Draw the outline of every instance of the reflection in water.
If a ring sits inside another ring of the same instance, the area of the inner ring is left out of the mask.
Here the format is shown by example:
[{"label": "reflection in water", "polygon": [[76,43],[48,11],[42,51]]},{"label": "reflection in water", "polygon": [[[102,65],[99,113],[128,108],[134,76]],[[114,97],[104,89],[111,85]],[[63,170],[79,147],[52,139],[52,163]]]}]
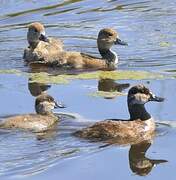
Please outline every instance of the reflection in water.
[{"label": "reflection in water", "polygon": [[[23,132],[13,131],[6,133],[1,133],[0,142],[1,147],[0,151],[1,155],[1,162],[2,162],[0,170],[0,176],[5,175],[18,176],[22,177],[26,175],[30,176],[44,171],[51,167],[55,164],[59,164],[61,162],[66,159],[79,157],[80,156],[85,156],[90,153],[90,154],[100,152],[98,151],[106,150],[107,145],[103,143],[90,143],[86,141],[81,141],[75,138],[71,135],[75,129],[79,128],[83,123],[77,123],[75,119],[65,115],[65,119],[62,119],[59,125],[56,129],[49,131],[45,133],[29,133]],[[130,146],[129,153],[129,162],[131,170],[138,175],[142,176],[146,176],[151,171],[154,166],[158,164],[167,162],[167,160],[157,159],[159,160],[151,159],[144,156],[151,145],[152,137],[149,141],[144,141],[138,144],[134,144]],[[10,149],[9,154],[5,153],[5,149]],[[5,137],[5,143],[3,140]],[[27,146],[29,148],[23,148]],[[106,152],[104,151],[104,152],[106,156]],[[20,144],[20,146],[17,145]]]},{"label": "reflection in water", "polygon": [[28,84],[28,88],[32,96],[36,96],[35,97],[39,95],[43,92],[47,91],[51,86],[52,85],[48,85],[43,83],[34,82],[30,82],[30,78],[29,80]]},{"label": "reflection in water", "polygon": [[121,84],[114,81],[116,80],[110,79],[100,79],[98,82],[98,89],[99,91],[112,92],[116,91],[121,92],[130,86],[130,85],[129,83],[125,83]]},{"label": "reflection in water", "polygon": [[129,160],[130,168],[132,171],[133,172],[137,174],[137,175],[144,176],[148,175],[151,171],[154,166],[155,165],[168,162],[167,160],[157,159],[159,160],[153,159],[148,158],[145,156],[147,151],[151,145],[151,141],[144,141],[138,144],[131,145],[129,152]]},{"label": "reflection in water", "polygon": [[[151,159],[147,157],[146,158],[146,154],[148,150],[151,146],[153,142],[153,137],[152,135],[149,139],[141,141],[141,142],[135,144],[131,144],[130,147],[128,156],[129,158],[129,164],[131,171],[137,175],[142,176],[147,176],[152,170],[154,166],[159,164],[168,162],[167,160],[161,159]],[[101,148],[108,147],[106,146],[112,145],[119,146],[119,142],[115,140],[111,140],[113,141],[107,143],[107,144],[101,146]]]},{"label": "reflection in water", "polygon": [[[26,38],[26,24],[40,19],[48,27],[47,30],[51,36],[60,37],[63,39],[66,48],[97,55],[97,50],[95,46],[96,33],[102,28],[106,26],[112,27],[124,33],[125,39],[128,39],[129,44],[128,51],[118,48],[122,59],[119,69],[140,70],[169,71],[175,70],[176,55],[175,46],[175,35],[176,23],[175,14],[176,10],[175,1],[167,0],[147,1],[139,0],[129,1],[131,0],[119,1],[115,0],[99,1],[95,1],[91,4],[89,0],[47,1],[38,1],[26,0],[22,1],[8,0],[1,1],[0,32],[0,53],[2,63],[0,63],[0,69],[16,69],[26,71],[22,58],[22,53],[25,46]],[[30,175],[47,169],[55,164],[59,164],[60,160],[65,159],[69,153],[76,156],[74,152],[89,151],[88,143],[81,143],[74,138],[66,136],[62,131],[57,131],[52,140],[52,134],[48,139],[43,136],[39,136],[40,141],[36,141],[36,136],[34,137],[22,132],[17,132],[1,133],[0,140],[0,155],[1,153],[0,161],[1,165],[0,170],[0,175],[19,174],[23,174]],[[129,154],[129,158],[131,161],[130,166],[133,172],[140,175],[145,175],[151,171],[155,164],[161,163],[165,160],[152,160],[145,157],[145,153],[151,144],[132,145]],[[164,139],[155,150],[159,152],[163,149],[174,162],[174,145],[171,151],[165,147],[167,139]],[[174,170],[168,166],[157,178],[158,173],[154,173],[154,177],[148,177],[151,179],[163,179],[162,174],[168,175],[174,174]],[[165,109],[160,108],[164,113],[157,111],[154,113],[163,114],[165,119],[167,113],[173,120],[170,103]],[[35,89],[30,92],[34,96],[40,93],[40,90]],[[152,84],[157,90],[161,89],[156,81]],[[128,173],[125,169],[125,179],[137,179],[134,177],[128,178]],[[116,175],[116,172],[111,171],[112,175]],[[81,93],[75,98],[79,99]],[[67,174],[66,168],[62,170]],[[167,92],[164,88],[161,92]],[[170,89],[168,95],[172,94]],[[10,86],[8,82],[5,86]],[[41,87],[41,91],[45,90]],[[20,82],[16,80],[17,84]],[[174,133],[172,137],[174,140]]]},{"label": "reflection in water", "polygon": [[98,92],[97,92],[92,95],[99,96],[100,96],[106,99],[112,99],[117,97],[118,96],[124,95],[125,94],[121,92],[130,86],[130,84],[128,83],[121,83],[121,84],[116,82],[115,80],[108,78],[100,78],[100,80],[98,82]]},{"label": "reflection in water", "polygon": [[35,133],[36,137],[36,139],[40,141],[41,140],[46,140],[44,141],[49,140],[51,139],[52,140],[56,139],[57,134],[57,130],[58,130],[56,125],[54,126],[50,129],[46,131],[37,133]]}]

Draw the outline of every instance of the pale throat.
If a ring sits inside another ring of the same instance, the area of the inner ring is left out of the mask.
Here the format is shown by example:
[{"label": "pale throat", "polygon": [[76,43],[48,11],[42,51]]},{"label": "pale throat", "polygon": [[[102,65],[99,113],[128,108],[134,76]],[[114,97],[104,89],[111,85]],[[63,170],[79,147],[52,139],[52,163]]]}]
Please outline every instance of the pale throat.
[{"label": "pale throat", "polygon": [[115,61],[114,59],[114,64],[118,64],[118,56],[116,52],[111,50],[110,48],[110,52],[114,55]]}]

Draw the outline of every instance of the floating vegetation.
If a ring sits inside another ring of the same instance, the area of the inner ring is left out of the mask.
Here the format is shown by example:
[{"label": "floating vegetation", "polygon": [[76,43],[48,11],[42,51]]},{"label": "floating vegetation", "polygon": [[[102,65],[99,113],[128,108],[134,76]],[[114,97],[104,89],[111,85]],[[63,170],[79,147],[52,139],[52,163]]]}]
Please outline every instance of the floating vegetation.
[{"label": "floating vegetation", "polygon": [[6,70],[2,69],[1,71],[0,69],[0,74],[12,74],[21,75],[23,73],[21,71],[14,69],[8,69]]},{"label": "floating vegetation", "polygon": [[91,93],[88,95],[95,97],[102,97],[106,99],[113,99],[119,96],[123,96],[127,94],[126,93],[122,93],[117,91],[113,92],[98,91],[96,92]]},{"label": "floating vegetation", "polygon": [[43,73],[33,73],[29,74],[30,78],[30,82],[35,82],[47,84],[68,84],[69,82],[69,80],[64,76],[68,76],[66,75],[56,75],[58,76],[51,75],[47,73],[41,72]]},{"label": "floating vegetation", "polygon": [[168,42],[161,42],[160,45],[160,47],[170,47],[172,45]]},{"label": "floating vegetation", "polygon": [[132,79],[136,80],[151,79],[159,79],[163,78],[163,75],[155,73],[146,72],[142,71],[96,71],[98,72],[80,73],[82,74],[70,75],[65,75],[67,74],[61,75],[52,75],[45,73],[34,73],[30,74],[31,80],[34,82],[46,83],[55,84],[65,84],[69,82],[71,80],[80,79],[80,80],[99,79],[106,79],[121,80],[125,80]]},{"label": "floating vegetation", "polygon": [[0,74],[13,74],[27,76],[30,80],[30,82],[35,82],[51,84],[68,84],[70,80],[75,80],[80,79],[80,80],[99,79],[104,79],[123,80],[133,80],[156,79],[160,79],[164,78],[164,75],[158,73],[154,73],[143,71],[124,71],[120,70],[116,71],[104,71],[88,72],[84,73],[67,75],[68,74],[55,75],[49,74],[45,72],[35,73],[26,73],[14,69],[10,70],[0,70]]}]

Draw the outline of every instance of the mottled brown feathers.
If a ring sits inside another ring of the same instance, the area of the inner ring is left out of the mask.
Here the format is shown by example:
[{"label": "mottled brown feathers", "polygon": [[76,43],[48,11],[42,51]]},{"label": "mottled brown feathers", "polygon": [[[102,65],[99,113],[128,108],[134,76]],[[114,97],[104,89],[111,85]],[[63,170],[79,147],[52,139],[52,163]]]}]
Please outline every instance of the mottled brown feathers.
[{"label": "mottled brown feathers", "polygon": [[146,131],[145,130],[145,129],[147,126],[146,122],[144,121],[139,120],[133,121],[109,120],[104,121],[98,122],[91,126],[87,128],[85,128],[74,133],[75,136],[92,140],[96,140],[107,141],[114,140],[114,143],[128,144],[133,143],[140,142],[140,141],[148,139],[154,133],[155,125],[153,121],[154,120],[150,120],[150,130]]},{"label": "mottled brown feathers", "polygon": [[136,85],[131,88],[128,93],[127,104],[128,102],[128,108],[130,115],[130,120],[107,120],[98,122],[91,126],[78,131],[74,133],[75,136],[92,140],[98,140],[107,141],[112,143],[123,144],[133,144],[138,143],[145,140],[151,139],[155,133],[155,123],[153,119],[150,115],[146,110],[144,106],[146,102],[152,101],[161,102],[165,99],[155,96],[155,95],[151,93],[149,89],[143,85]]}]

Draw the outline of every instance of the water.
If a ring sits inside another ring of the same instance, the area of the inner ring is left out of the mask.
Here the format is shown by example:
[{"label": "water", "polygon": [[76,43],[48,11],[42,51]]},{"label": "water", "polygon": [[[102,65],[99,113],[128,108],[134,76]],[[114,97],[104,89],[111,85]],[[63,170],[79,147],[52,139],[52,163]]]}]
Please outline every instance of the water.
[{"label": "water", "polygon": [[[169,75],[161,79],[151,79],[140,80],[130,79],[116,81],[116,83],[128,83],[132,85],[139,83],[143,83],[153,90],[152,91],[161,96],[166,98],[165,103],[149,103],[146,108],[158,122],[165,121],[171,126],[163,125],[157,127],[158,136],[154,139],[145,156],[153,163],[143,174],[133,168],[130,164],[131,161],[135,164],[129,157],[131,146],[122,147],[118,146],[103,147],[103,143],[92,143],[74,137],[70,134],[80,127],[89,125],[90,123],[109,118],[129,118],[128,114],[125,95],[110,99],[92,96],[98,90],[98,80],[73,80],[68,84],[43,84],[43,88],[56,99],[62,100],[68,107],[61,112],[67,115],[60,114],[60,111],[56,111],[62,120],[56,130],[47,134],[36,134],[16,131],[10,132],[4,131],[0,131],[0,179],[17,179],[22,177],[29,180],[48,179],[52,177],[52,179],[103,179],[121,178],[128,179],[140,179],[142,175],[151,180],[158,179],[175,179],[175,152],[176,148],[175,143],[176,132],[175,127],[175,108],[174,103],[176,102],[175,91],[176,84],[175,80],[176,48],[175,32],[176,28],[176,2],[169,0],[146,1],[138,0],[118,0],[98,1],[88,0],[52,1],[22,0],[0,0],[0,73],[0,96],[1,102],[0,115],[1,119],[10,115],[34,112],[34,104],[36,93],[36,85],[33,90],[29,81],[29,74],[21,74],[5,73],[5,70],[17,70],[21,72],[27,72],[30,70],[24,64],[22,57],[24,48],[27,46],[26,37],[26,25],[34,21],[40,21],[45,25],[47,34],[54,37],[58,37],[64,41],[65,49],[79,51],[99,56],[96,45],[96,38],[100,29],[106,27],[112,27],[118,30],[121,38],[129,43],[128,47],[114,47],[113,50],[119,53],[120,59],[119,70],[133,70],[153,72]],[[163,160],[157,162],[152,160]],[[126,93],[127,89],[122,92]]]}]

